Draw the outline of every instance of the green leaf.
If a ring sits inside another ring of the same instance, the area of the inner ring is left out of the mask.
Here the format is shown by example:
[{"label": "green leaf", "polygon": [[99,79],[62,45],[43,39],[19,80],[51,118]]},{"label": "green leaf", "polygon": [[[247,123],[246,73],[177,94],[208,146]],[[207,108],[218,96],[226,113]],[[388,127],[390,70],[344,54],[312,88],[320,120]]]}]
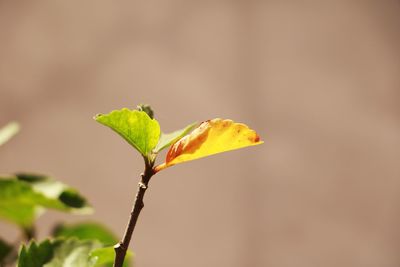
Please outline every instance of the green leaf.
[{"label": "green leaf", "polygon": [[68,188],[68,189],[63,190],[59,196],[59,200],[65,204],[66,205],[73,208],[81,208],[85,207],[86,203],[86,199],[82,197],[79,193],[79,192],[74,189],[72,189]]},{"label": "green leaf", "polygon": [[78,191],[58,181],[55,181],[50,178],[46,176],[34,174],[20,173],[15,176],[19,180],[31,183],[34,190],[40,192],[49,198],[56,198],[67,206],[72,208],[81,209],[86,208],[88,204],[85,198],[80,195]]},{"label": "green leaf", "polygon": [[9,140],[19,131],[20,127],[18,123],[14,122],[11,122],[7,124],[7,125],[0,129],[0,146],[7,142]]},{"label": "green leaf", "polygon": [[102,225],[97,223],[91,222],[83,222],[85,223],[80,223],[68,225],[66,224],[59,225],[54,229],[53,234],[56,237],[75,237],[81,240],[96,239],[105,245],[115,245],[118,241],[115,235],[108,229]]},{"label": "green leaf", "polygon": [[[97,223],[91,222],[86,222],[69,225],[59,225],[54,229],[53,234],[56,237],[72,238],[74,237],[80,240],[97,240],[107,247],[97,249],[93,251],[90,255],[92,257],[98,257],[96,264],[99,265],[106,265],[111,267],[115,257],[115,252],[113,247],[118,241],[116,236],[108,229],[102,225]],[[127,255],[124,262],[124,266],[130,266],[130,262],[133,255],[133,253],[128,250]]]},{"label": "green leaf", "polygon": [[173,132],[168,134],[161,133],[161,135],[158,143],[155,149],[154,150],[155,153],[157,153],[164,149],[168,147],[184,136],[186,135],[196,127],[197,123],[198,122],[195,122],[182,129]]},{"label": "green leaf", "polygon": [[[103,247],[105,248],[101,248],[93,250],[90,254],[91,259],[96,261],[96,265],[94,266],[108,266],[112,267],[115,257],[115,252],[114,247]],[[128,250],[125,258],[123,266],[128,267],[126,266],[130,266],[130,263],[133,256],[133,253],[129,250]]]},{"label": "green leaf", "polygon": [[22,182],[15,179],[8,179],[6,180],[0,180],[0,218],[5,219],[27,228],[32,225],[34,220],[40,213],[40,207],[48,207],[58,209],[62,209],[63,207],[57,200],[47,199],[44,195],[34,191],[32,187],[25,182]]},{"label": "green leaf", "polygon": [[92,251],[89,256],[92,261],[96,262],[96,265],[94,266],[106,266],[113,263],[115,256],[115,252],[113,247],[106,247],[104,248],[99,248]]},{"label": "green leaf", "polygon": [[108,114],[100,114],[95,116],[95,120],[104,125],[107,126],[116,132],[121,136],[144,156],[147,157],[152,151],[157,144],[160,136],[160,127],[158,121],[149,117],[144,111],[132,110],[125,108],[119,110],[115,110]]},{"label": "green leaf", "polygon": [[47,180],[50,179],[48,176],[43,175],[39,174],[27,173],[18,173],[16,174],[15,175],[18,180],[19,180],[32,183],[38,182],[42,182]]},{"label": "green leaf", "polygon": [[23,246],[20,252],[18,263],[18,267],[71,267],[75,266],[84,267],[91,267],[96,266],[96,259],[90,257],[90,253],[94,250],[103,246],[97,241],[93,241],[89,240],[83,241],[76,239],[57,239],[52,241],[47,240],[39,244],[32,242],[27,247]]},{"label": "green leaf", "polygon": [[[17,175],[17,176],[5,178],[0,178],[0,218],[10,221],[26,229],[31,227],[37,217],[41,215],[46,208],[67,212],[79,213],[84,214],[92,211],[86,200],[75,191],[66,185],[60,182],[52,180],[44,176],[38,176],[34,179],[26,179],[26,175]],[[65,198],[71,191],[74,192],[73,197]],[[78,198],[80,202],[77,202]]]},{"label": "green leaf", "polygon": [[1,239],[0,240],[0,266],[4,266],[2,264],[3,260],[7,257],[10,252],[12,251],[13,247]]},{"label": "green leaf", "polygon": [[[105,247],[97,240],[81,240],[74,238],[70,238],[66,239],[62,238],[58,238],[54,240],[46,240],[38,244],[35,242],[31,242],[28,246],[23,245],[20,251],[18,262],[18,267],[77,267],[75,266],[84,267],[111,266],[114,260],[115,254],[113,247]],[[128,260],[132,255],[132,253],[128,251],[127,256]]]},{"label": "green leaf", "polygon": [[46,263],[50,261],[53,256],[54,252],[54,248],[50,241],[47,240],[39,244],[33,242],[28,245],[27,246],[23,245],[20,251],[18,261],[18,267],[42,267]]},{"label": "green leaf", "polygon": [[102,247],[101,243],[97,241],[89,240],[84,241],[76,239],[63,239],[53,241],[54,254],[52,258],[49,262],[44,265],[44,267],[72,267],[76,266],[83,267],[91,267],[96,266],[96,259],[90,257],[90,253],[95,249]]}]

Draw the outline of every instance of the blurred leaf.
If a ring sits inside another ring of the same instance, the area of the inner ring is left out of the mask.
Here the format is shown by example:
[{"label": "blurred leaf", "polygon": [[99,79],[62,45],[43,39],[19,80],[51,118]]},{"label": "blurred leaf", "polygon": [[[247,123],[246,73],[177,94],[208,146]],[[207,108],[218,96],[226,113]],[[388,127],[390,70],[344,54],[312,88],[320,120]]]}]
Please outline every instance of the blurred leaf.
[{"label": "blurred leaf", "polygon": [[10,252],[12,251],[13,247],[1,239],[0,240],[0,266],[4,266],[2,264],[3,260],[7,257]]},{"label": "blurred leaf", "polygon": [[89,256],[93,250],[101,247],[101,244],[97,241],[91,241],[89,240],[83,241],[75,239],[59,239],[52,241],[46,240],[39,244],[32,242],[27,246],[23,245],[20,252],[18,263],[18,267],[71,267],[77,266],[82,267],[91,267],[96,266],[96,259]]},{"label": "blurred leaf", "polygon": [[86,199],[81,196],[80,196],[79,192],[73,189],[65,189],[59,196],[59,200],[65,204],[66,205],[73,208],[83,208],[86,204]]},{"label": "blurred leaf", "polygon": [[34,174],[18,173],[16,176],[18,180],[29,182],[33,186],[34,190],[43,194],[49,198],[56,198],[67,206],[71,208],[82,209],[87,206],[87,202],[85,198],[79,194],[79,192],[58,181],[55,181],[46,176]]},{"label": "blurred leaf", "polygon": [[96,263],[95,267],[96,266],[112,266],[115,256],[115,252],[113,247],[107,247],[103,248],[99,248],[92,251],[89,255],[90,259]]},{"label": "blurred leaf", "polygon": [[64,237],[68,238],[71,237],[75,237],[81,240],[96,239],[106,246],[111,245],[115,245],[118,241],[115,235],[108,229],[102,225],[92,222],[83,222],[85,223],[80,223],[69,225],[58,225],[53,232],[54,237]]},{"label": "blurred leaf", "polygon": [[[115,256],[113,247],[104,247],[98,240],[79,240],[75,238],[58,238],[54,240],[46,240],[40,243],[32,242],[28,246],[23,245],[20,251],[18,262],[18,267],[74,267],[78,266],[81,267],[112,266]],[[132,253],[128,251],[127,258],[131,257]]]},{"label": "blurred leaf", "polygon": [[50,261],[53,256],[54,252],[54,248],[50,241],[47,240],[39,244],[32,242],[28,246],[23,245],[20,250],[19,254],[18,263],[17,267],[42,267],[46,263]]},{"label": "blurred leaf", "polygon": [[157,145],[154,150],[155,153],[157,153],[174,143],[181,138],[186,135],[192,130],[194,129],[197,124],[197,122],[196,122],[189,125],[183,129],[178,130],[168,134],[161,133],[161,135]]},{"label": "blurred leaf", "polygon": [[0,217],[15,223],[25,228],[27,228],[32,225],[34,220],[40,211],[40,207],[59,209],[65,208],[59,201],[47,198],[42,194],[34,191],[32,187],[28,183],[19,181],[15,179],[10,179],[4,180],[0,179]]},{"label": "blurred leaf", "polygon": [[160,136],[160,126],[156,119],[151,119],[145,111],[131,110],[124,108],[120,110],[115,110],[108,114],[100,114],[95,116],[95,120],[104,125],[107,126],[116,132],[126,140],[130,144],[140,152],[143,156],[147,157],[152,151],[157,144]]},{"label": "blurred leaf", "polygon": [[[0,218],[4,219],[17,224],[25,229],[31,227],[37,217],[43,212],[45,208],[49,209],[53,209],[65,212],[71,212],[84,214],[92,211],[85,199],[66,185],[60,182],[52,180],[44,176],[40,179],[38,175],[36,179],[26,179],[27,175],[18,175],[14,177],[4,178],[0,178]],[[70,200],[66,201],[65,194],[70,191],[74,191],[74,197],[80,201],[78,206],[76,202]]]},{"label": "blurred leaf", "polygon": [[18,180],[29,182],[32,186],[34,190],[43,194],[48,198],[53,198],[57,199],[61,202],[66,206],[72,209],[71,211],[82,213],[86,213],[92,211],[87,201],[77,190],[72,188],[61,182],[53,180],[46,176],[34,174],[20,173],[15,175]]},{"label": "blurred leaf", "polygon": [[[94,266],[107,266],[112,267],[115,258],[115,254],[114,247],[106,247],[102,248],[96,249],[91,252],[90,257],[94,260],[96,260],[96,265]],[[131,266],[130,263],[132,261],[133,253],[129,250],[128,250],[125,258],[123,266],[126,267]]]},{"label": "blurred leaf", "polygon": [[96,266],[97,259],[90,257],[90,253],[95,249],[102,247],[101,243],[97,241],[89,240],[84,241],[75,239],[61,239],[53,241],[54,254],[50,261],[43,266],[46,267],[61,267],[59,266],[67,267],[71,266],[72,267],[76,266],[83,267],[89,267]]},{"label": "blurred leaf", "polygon": [[231,120],[214,119],[204,122],[191,133],[185,136],[172,145],[167,153],[166,162],[156,167],[156,171],[159,171],[168,167],[181,163],[204,157],[223,152],[264,143],[260,139],[256,132],[244,124],[236,123]]},{"label": "blurred leaf", "polygon": [[10,122],[2,128],[0,130],[0,146],[7,142],[9,140],[19,131],[20,127],[18,123],[14,122]]},{"label": "blurred leaf", "polygon": [[48,177],[43,175],[30,173],[18,173],[14,176],[19,180],[32,183],[38,182],[42,182],[47,180],[50,178]]},{"label": "blurred leaf", "polygon": [[[97,223],[91,222],[84,222],[71,225],[59,225],[54,229],[53,233],[54,237],[74,238],[74,237],[80,240],[97,240],[102,243],[105,247],[94,250],[91,254],[92,257],[99,257],[96,266],[112,262],[108,265],[112,267],[113,260],[114,262],[115,252],[113,247],[118,241],[117,237],[108,229],[102,225]],[[132,252],[128,250],[126,260],[125,258],[124,266],[130,266],[130,262],[133,254]]]}]

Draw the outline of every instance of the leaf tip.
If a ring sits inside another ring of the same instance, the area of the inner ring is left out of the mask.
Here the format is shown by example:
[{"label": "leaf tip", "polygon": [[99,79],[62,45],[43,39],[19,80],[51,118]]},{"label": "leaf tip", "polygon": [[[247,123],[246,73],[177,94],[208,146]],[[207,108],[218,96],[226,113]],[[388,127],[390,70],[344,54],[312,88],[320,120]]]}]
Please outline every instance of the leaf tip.
[{"label": "leaf tip", "polygon": [[99,113],[94,116],[93,117],[94,120],[99,121],[99,119],[105,114]]},{"label": "leaf tip", "polygon": [[264,143],[261,139],[259,135],[254,131],[255,134],[254,139],[254,140],[251,141],[256,144],[260,144]]}]

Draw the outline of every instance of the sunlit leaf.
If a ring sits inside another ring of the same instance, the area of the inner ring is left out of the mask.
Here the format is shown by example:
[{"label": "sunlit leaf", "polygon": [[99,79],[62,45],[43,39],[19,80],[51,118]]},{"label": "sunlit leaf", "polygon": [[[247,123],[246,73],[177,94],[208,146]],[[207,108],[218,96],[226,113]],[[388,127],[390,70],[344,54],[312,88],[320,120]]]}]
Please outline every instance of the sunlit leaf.
[{"label": "sunlit leaf", "polygon": [[24,175],[17,175],[0,179],[0,218],[14,223],[24,228],[29,228],[34,222],[36,218],[42,214],[45,209],[52,209],[67,212],[71,212],[84,214],[92,211],[86,200],[79,194],[75,190],[60,182],[56,181],[44,176]]},{"label": "sunlit leaf", "polygon": [[166,162],[156,167],[156,171],[159,171],[168,167],[181,163],[223,152],[237,149],[249,146],[257,145],[263,143],[260,139],[256,132],[244,124],[240,123],[236,123],[231,120],[214,119],[204,122],[191,133],[185,136],[172,145],[167,153]]},{"label": "sunlit leaf", "polygon": [[66,224],[58,225],[53,232],[54,237],[64,237],[68,238],[71,237],[75,237],[81,240],[86,240],[91,239],[100,241],[103,245],[115,245],[118,241],[117,237],[108,229],[104,226],[100,224],[93,222],[84,222],[68,225]]},{"label": "sunlit leaf", "polygon": [[20,127],[18,123],[14,122],[11,122],[7,124],[7,125],[0,129],[0,146],[5,143],[15,135],[19,131]]},{"label": "sunlit leaf", "polygon": [[155,153],[157,153],[166,148],[170,146],[170,145],[178,140],[187,134],[192,130],[194,129],[197,124],[198,123],[193,123],[182,129],[178,130],[171,133],[166,134],[162,133],[161,134],[159,141],[155,149],[154,150]]},{"label": "sunlit leaf", "polygon": [[108,114],[100,114],[95,116],[95,120],[104,125],[109,127],[121,136],[144,156],[148,156],[157,144],[160,136],[160,126],[156,119],[151,119],[144,111],[132,110],[125,108],[119,110],[115,110]]}]

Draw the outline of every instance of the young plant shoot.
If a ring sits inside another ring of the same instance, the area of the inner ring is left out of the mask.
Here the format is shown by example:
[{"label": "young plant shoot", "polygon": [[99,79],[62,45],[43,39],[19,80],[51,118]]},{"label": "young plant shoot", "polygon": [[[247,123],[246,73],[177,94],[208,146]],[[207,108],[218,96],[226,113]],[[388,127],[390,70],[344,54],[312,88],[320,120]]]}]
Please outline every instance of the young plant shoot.
[{"label": "young plant shoot", "polygon": [[[94,119],[98,122],[112,129],[122,137],[140,153],[144,159],[145,167],[138,185],[138,189],[127,227],[121,241],[114,246],[115,252],[114,267],[122,267],[124,260],[139,214],[144,205],[143,198],[148,186],[151,177],[157,173],[169,167],[182,163],[219,153],[249,146],[258,145],[263,143],[255,131],[251,129],[246,125],[241,123],[236,123],[228,119],[216,119],[208,120],[198,125],[194,123],[180,130],[167,134],[161,132],[159,122],[154,119],[152,109],[147,105],[140,105],[137,110],[132,110],[125,108],[113,111],[108,114],[97,114]],[[155,163],[158,152],[168,148],[167,156],[164,163],[157,165]]]}]

